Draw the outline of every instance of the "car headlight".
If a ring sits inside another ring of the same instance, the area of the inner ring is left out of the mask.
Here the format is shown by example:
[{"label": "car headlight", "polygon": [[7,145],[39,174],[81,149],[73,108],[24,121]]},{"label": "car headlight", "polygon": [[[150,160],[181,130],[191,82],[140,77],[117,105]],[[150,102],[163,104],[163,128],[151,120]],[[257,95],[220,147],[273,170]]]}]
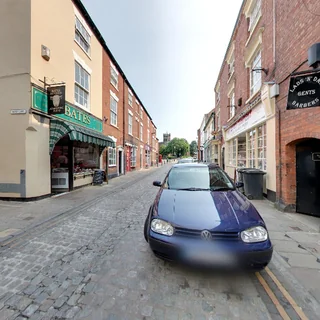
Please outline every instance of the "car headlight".
[{"label": "car headlight", "polygon": [[173,226],[169,223],[160,219],[153,219],[151,223],[151,230],[154,232],[165,235],[170,236],[172,236],[174,232],[174,230]]},{"label": "car headlight", "polygon": [[267,231],[264,227],[260,226],[258,226],[242,231],[241,234],[241,238],[243,242],[250,243],[260,242],[264,241],[268,239],[268,235]]}]

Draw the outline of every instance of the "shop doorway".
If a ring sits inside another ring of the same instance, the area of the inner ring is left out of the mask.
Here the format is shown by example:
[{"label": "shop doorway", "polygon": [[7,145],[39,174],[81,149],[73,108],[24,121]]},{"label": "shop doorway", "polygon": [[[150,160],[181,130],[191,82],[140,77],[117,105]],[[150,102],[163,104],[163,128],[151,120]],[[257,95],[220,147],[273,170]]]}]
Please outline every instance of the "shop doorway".
[{"label": "shop doorway", "polygon": [[297,181],[296,206],[296,212],[308,214],[320,217],[320,144],[320,139],[308,139],[296,145],[296,177]]},{"label": "shop doorway", "polygon": [[119,175],[122,175],[123,173],[123,169],[122,171],[123,165],[123,154],[122,150],[119,150],[118,157],[118,169]]},{"label": "shop doorway", "polygon": [[225,170],[225,148],[222,148],[221,157],[222,169]]}]

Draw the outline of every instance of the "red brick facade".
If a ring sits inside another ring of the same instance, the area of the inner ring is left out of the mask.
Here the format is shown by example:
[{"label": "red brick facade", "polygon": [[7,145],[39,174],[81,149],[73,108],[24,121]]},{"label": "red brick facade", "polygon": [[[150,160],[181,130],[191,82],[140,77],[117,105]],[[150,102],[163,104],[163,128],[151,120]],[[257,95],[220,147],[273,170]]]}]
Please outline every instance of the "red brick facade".
[{"label": "red brick facade", "polygon": [[311,0],[302,2],[297,0],[284,0],[282,1],[276,1],[276,66],[275,77],[276,81],[280,86],[280,94],[277,99],[277,130],[276,134],[277,156],[277,195],[279,203],[290,210],[294,210],[296,202],[296,143],[303,139],[312,138],[320,139],[320,107],[309,108],[301,110],[286,110],[287,98],[290,76],[292,72],[308,70],[311,69],[305,61],[308,59],[308,49],[315,43],[320,42],[320,2],[317,0]]},{"label": "red brick facade", "polygon": [[[296,144],[301,141],[312,138],[320,139],[320,107],[295,110],[286,110],[289,83],[291,73],[299,71],[311,70],[307,63],[309,47],[320,41],[320,2],[316,0],[305,1],[293,0],[270,1],[266,0],[261,0],[261,15],[252,33],[249,32],[249,20],[248,15],[250,3],[256,4],[257,0],[244,0],[221,68],[215,88],[216,96],[215,104],[216,124],[221,126],[221,131],[224,132],[241,120],[254,100],[259,100],[263,102],[264,87],[272,86],[271,82],[279,85],[279,94],[275,98],[268,95],[268,101],[273,107],[275,132],[273,137],[269,137],[271,133],[267,131],[269,141],[273,142],[275,147],[276,166],[275,200],[282,208],[295,209],[297,196],[296,167]],[[253,48],[258,41],[261,52],[261,66],[264,70],[261,73],[262,88],[254,96],[250,96],[250,66],[246,65]],[[230,120],[230,90],[234,87],[235,103],[235,116]],[[234,47],[234,72],[231,78],[229,73],[230,53]],[[222,147],[227,147],[224,134],[221,140]]]}]

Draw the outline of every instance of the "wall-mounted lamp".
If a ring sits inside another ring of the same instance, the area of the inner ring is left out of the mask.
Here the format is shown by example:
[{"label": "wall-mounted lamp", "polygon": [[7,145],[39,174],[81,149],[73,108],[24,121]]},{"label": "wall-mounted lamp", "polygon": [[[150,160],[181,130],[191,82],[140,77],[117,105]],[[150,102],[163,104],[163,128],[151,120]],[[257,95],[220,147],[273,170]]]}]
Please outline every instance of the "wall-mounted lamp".
[{"label": "wall-mounted lamp", "polygon": [[250,70],[253,72],[261,72],[262,71],[267,75],[269,70],[264,68],[257,68]]}]

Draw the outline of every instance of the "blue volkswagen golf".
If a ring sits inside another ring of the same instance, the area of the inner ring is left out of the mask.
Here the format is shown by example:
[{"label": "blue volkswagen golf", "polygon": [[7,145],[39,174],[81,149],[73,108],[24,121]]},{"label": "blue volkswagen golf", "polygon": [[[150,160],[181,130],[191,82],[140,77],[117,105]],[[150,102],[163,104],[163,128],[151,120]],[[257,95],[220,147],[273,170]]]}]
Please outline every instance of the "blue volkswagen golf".
[{"label": "blue volkswagen golf", "polygon": [[187,163],[189,164],[177,164],[172,167],[163,181],[154,181],[153,186],[161,187],[150,209],[144,225],[144,236],[156,256],[167,260],[206,266],[246,268],[260,270],[267,266],[272,257],[273,249],[265,223],[255,208],[236,188],[243,186],[239,183],[235,184],[219,166],[212,164]]}]

